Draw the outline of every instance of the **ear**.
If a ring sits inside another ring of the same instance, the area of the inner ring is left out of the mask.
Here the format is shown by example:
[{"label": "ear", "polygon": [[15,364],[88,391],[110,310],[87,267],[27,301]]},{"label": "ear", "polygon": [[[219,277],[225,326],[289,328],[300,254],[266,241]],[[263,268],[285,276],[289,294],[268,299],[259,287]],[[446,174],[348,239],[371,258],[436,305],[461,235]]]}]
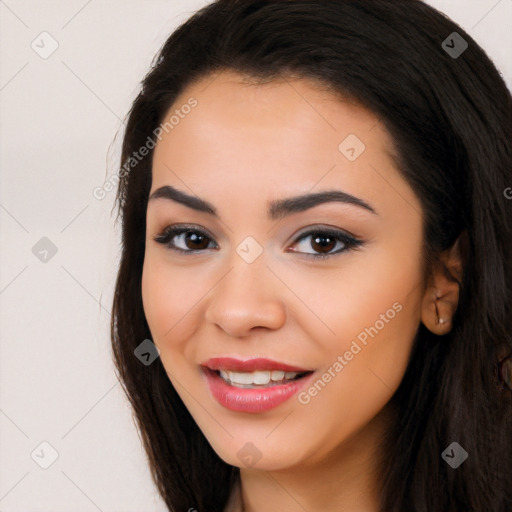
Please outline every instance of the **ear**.
[{"label": "ear", "polygon": [[433,333],[439,335],[444,335],[451,331],[453,324],[453,317],[458,306],[460,289],[462,278],[463,267],[462,262],[461,246],[466,240],[467,233],[463,232],[456,241],[451,248],[442,253],[431,269],[421,306],[421,320],[425,326]]}]

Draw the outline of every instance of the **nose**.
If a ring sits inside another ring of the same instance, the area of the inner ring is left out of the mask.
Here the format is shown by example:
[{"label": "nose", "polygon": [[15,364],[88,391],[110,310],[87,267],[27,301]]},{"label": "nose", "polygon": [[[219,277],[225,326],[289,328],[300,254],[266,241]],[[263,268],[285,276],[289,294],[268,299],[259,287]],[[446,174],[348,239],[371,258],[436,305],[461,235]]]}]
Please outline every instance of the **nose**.
[{"label": "nose", "polygon": [[255,330],[262,329],[276,330],[283,326],[286,320],[286,310],[283,300],[283,285],[266,266],[264,257],[260,257],[252,263],[247,263],[237,256],[238,261],[234,260],[232,268],[211,291],[210,298],[205,314],[206,321],[219,327],[229,335],[233,337],[245,337]]}]

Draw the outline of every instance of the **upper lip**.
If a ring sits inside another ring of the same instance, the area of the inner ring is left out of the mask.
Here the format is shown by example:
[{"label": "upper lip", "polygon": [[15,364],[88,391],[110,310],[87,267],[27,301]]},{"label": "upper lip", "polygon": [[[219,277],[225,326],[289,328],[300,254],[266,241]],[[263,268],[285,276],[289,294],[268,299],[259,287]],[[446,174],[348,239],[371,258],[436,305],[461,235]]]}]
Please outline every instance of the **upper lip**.
[{"label": "upper lip", "polygon": [[211,358],[200,364],[212,370],[236,371],[243,372],[274,370],[280,370],[292,372],[308,372],[313,370],[307,369],[264,358],[256,358],[243,360],[230,357],[219,357],[215,358]]}]

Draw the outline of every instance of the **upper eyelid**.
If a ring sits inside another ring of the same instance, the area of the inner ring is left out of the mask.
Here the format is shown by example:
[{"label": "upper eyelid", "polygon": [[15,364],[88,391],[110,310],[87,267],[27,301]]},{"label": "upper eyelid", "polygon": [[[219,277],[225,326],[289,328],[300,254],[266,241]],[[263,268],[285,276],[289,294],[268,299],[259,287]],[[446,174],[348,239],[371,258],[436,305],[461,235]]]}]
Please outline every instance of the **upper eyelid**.
[{"label": "upper eyelid", "polygon": [[[362,239],[344,229],[327,225],[315,224],[301,229],[299,233],[295,235],[290,243],[296,243],[302,239],[316,232],[326,233],[330,233],[341,238],[344,237],[350,239],[359,244],[363,242]],[[154,239],[165,237],[167,233],[172,233],[172,237],[178,236],[188,231],[198,232],[206,236],[218,246],[214,236],[206,229],[201,227],[184,224],[182,225],[178,223],[169,225],[163,228],[160,233],[155,236]],[[193,250],[185,251],[186,252],[194,252]]]},{"label": "upper eyelid", "polygon": [[[323,232],[330,231],[341,234],[357,239],[359,237],[345,229],[325,224],[315,224],[313,225],[307,226],[301,229],[299,234],[295,235],[296,237],[311,233],[311,231],[317,230]],[[205,234],[212,238],[216,238],[208,229],[193,225],[175,223],[177,224],[170,224],[161,229],[159,235],[164,234],[168,231],[196,231]]]},{"label": "upper eyelid", "polygon": [[160,233],[156,235],[157,237],[162,236],[166,236],[167,232],[171,232],[175,231],[172,236],[178,236],[188,231],[198,232],[207,236],[210,240],[215,241],[215,238],[211,232],[205,228],[193,226],[185,224],[181,225],[182,224],[172,224],[163,228]]}]

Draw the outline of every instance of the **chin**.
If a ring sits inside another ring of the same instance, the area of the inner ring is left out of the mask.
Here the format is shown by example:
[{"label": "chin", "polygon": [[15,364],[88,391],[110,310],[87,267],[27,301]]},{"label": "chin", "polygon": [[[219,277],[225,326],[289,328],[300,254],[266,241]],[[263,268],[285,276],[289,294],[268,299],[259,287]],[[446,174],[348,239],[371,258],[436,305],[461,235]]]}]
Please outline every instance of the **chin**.
[{"label": "chin", "polygon": [[209,441],[212,447],[219,457],[226,463],[240,468],[246,470],[254,469],[268,471],[278,471],[287,469],[302,464],[305,459],[305,453],[298,451],[297,447],[304,444],[301,442],[294,443],[289,440],[287,441],[282,437],[276,437],[273,441],[264,438],[268,433],[252,440],[250,436],[235,436],[226,443],[213,442]]}]

